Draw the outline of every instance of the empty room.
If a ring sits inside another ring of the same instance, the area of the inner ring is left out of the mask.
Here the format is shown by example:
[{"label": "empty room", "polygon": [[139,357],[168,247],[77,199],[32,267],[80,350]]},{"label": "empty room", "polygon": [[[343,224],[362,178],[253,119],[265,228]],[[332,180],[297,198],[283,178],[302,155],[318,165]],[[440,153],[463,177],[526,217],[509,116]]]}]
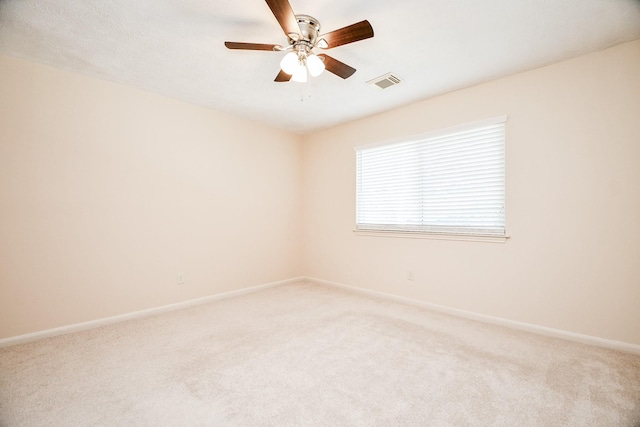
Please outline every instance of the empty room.
[{"label": "empty room", "polygon": [[162,0],[156,1],[0,0],[0,426],[640,426],[640,0],[345,1],[329,0]]}]

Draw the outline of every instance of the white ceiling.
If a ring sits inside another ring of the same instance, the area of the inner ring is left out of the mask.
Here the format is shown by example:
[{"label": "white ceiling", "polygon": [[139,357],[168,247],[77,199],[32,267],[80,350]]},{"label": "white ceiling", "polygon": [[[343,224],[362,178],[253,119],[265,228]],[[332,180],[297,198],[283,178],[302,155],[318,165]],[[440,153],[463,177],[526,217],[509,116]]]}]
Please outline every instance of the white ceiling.
[{"label": "white ceiling", "polygon": [[[245,117],[297,133],[307,133],[510,74],[538,67],[640,38],[640,0],[405,0],[392,2],[379,0],[289,0],[295,13],[311,15],[321,21],[322,34],[368,18],[376,33],[374,38],[328,50],[328,54],[359,70],[347,81],[327,72],[311,81],[311,98],[306,96],[308,85],[297,83],[274,83],[283,52],[227,50],[223,41],[286,44],[286,38],[264,0],[0,0],[0,53],[20,57],[87,75],[132,86]],[[375,90],[364,82],[391,71],[403,80],[402,84],[383,91]]]}]

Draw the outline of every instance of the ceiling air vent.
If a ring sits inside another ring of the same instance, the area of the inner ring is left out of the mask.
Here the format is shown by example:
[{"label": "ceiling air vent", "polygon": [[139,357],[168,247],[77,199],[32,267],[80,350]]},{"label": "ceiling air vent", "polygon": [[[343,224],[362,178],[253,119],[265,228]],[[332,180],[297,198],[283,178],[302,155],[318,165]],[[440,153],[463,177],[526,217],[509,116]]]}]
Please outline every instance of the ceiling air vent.
[{"label": "ceiling air vent", "polygon": [[391,73],[389,73],[371,80],[366,83],[379,90],[387,89],[388,88],[400,84],[401,80],[396,76]]}]

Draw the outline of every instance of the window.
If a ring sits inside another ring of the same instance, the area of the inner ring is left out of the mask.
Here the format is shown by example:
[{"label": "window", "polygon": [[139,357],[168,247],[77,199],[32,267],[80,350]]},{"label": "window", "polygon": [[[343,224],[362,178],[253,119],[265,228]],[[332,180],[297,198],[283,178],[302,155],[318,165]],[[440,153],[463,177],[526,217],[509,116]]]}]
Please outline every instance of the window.
[{"label": "window", "polygon": [[414,137],[401,142],[356,148],[357,168],[356,231],[377,231],[499,237],[505,237],[505,167],[504,142],[506,116],[487,120]]}]

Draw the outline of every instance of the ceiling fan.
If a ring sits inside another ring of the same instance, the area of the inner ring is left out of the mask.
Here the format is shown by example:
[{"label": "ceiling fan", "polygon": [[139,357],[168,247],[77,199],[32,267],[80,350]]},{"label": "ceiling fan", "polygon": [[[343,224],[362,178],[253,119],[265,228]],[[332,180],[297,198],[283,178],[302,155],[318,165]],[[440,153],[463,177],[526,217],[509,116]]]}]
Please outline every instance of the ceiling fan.
[{"label": "ceiling fan", "polygon": [[276,51],[288,51],[280,63],[281,70],[275,79],[276,82],[286,82],[290,81],[307,82],[310,76],[317,76],[326,70],[344,79],[349,77],[355,73],[356,69],[325,54],[318,54],[312,53],[314,48],[328,49],[366,39],[374,36],[373,28],[367,20],[362,21],[325,34],[319,35],[320,23],[313,17],[306,15],[295,15],[288,0],[265,0],[288,39],[288,45],[265,44],[236,42],[225,42],[225,46],[230,49]]}]

